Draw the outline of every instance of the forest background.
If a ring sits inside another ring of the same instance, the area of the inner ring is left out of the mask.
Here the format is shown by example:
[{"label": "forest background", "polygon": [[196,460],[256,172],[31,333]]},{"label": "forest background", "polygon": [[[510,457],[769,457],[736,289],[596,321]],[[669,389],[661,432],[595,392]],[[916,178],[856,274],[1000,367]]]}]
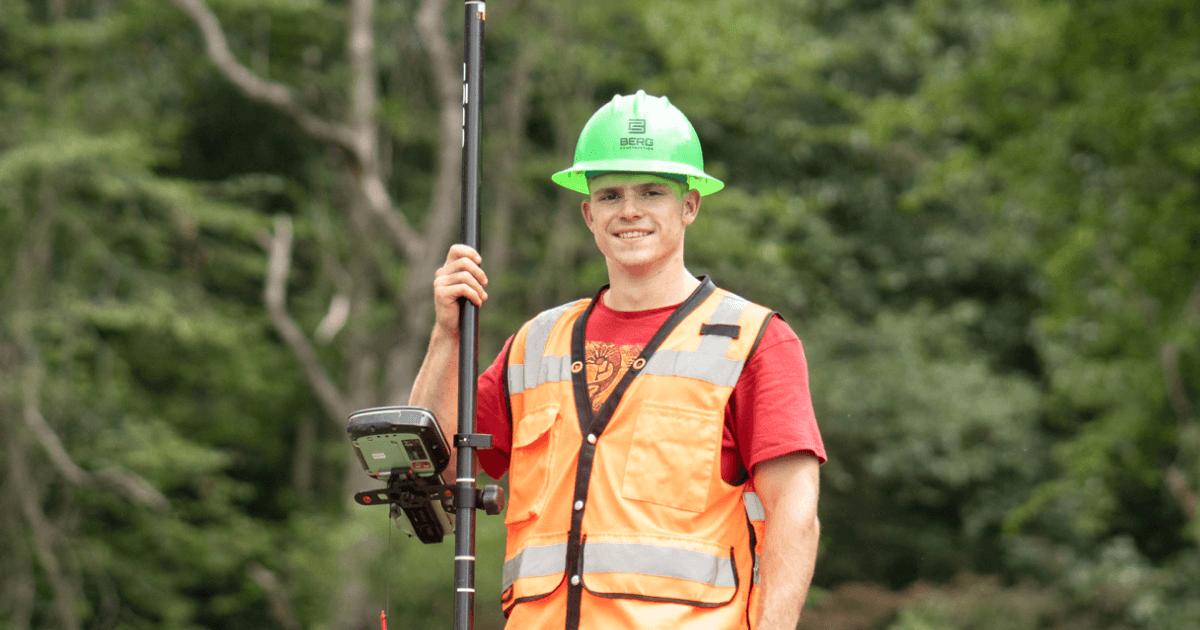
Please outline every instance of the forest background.
[{"label": "forest background", "polygon": [[[552,185],[549,174],[569,164],[578,133],[590,113],[617,93],[667,94],[691,119],[703,140],[707,169],[729,185],[706,201],[688,239],[690,269],[782,312],[806,345],[814,403],[831,459],[823,468],[821,554],[802,629],[1192,629],[1200,627],[1200,340],[1200,11],[1192,0],[697,0],[693,2],[497,0],[489,4],[485,53],[482,250],[493,285],[482,316],[481,361],[486,365],[521,321],[544,308],[594,292],[606,272],[578,215],[579,196]],[[346,414],[358,408],[405,401],[431,325],[430,278],[458,233],[462,5],[441,0],[0,0],[0,629],[373,628],[389,592],[392,628],[446,628],[451,610],[452,547],[391,538],[383,511],[351,506],[351,491],[369,485],[344,435]],[[500,517],[480,517],[478,628],[499,629]]]}]

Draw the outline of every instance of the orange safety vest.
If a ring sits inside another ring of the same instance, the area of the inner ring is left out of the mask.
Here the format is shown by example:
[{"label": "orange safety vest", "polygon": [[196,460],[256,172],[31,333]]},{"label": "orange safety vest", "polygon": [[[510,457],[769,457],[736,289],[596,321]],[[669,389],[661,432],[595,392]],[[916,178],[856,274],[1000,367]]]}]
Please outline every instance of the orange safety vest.
[{"label": "orange safety vest", "polygon": [[584,331],[595,300],[581,300],[544,312],[523,326],[510,345],[504,378],[513,421],[502,604],[512,629],[606,630],[639,628],[704,629],[753,628],[757,620],[758,559],[763,539],[764,510],[756,494],[721,479],[720,462],[725,407],[744,366],[759,341],[773,312],[716,287],[704,277],[701,285],[663,324],[597,412],[593,414],[584,366]]}]

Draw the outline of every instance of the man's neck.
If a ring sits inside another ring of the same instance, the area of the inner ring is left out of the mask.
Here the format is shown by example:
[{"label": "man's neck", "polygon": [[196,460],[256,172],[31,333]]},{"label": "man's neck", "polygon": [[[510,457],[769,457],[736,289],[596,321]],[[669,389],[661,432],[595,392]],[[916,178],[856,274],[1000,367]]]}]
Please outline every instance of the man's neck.
[{"label": "man's neck", "polygon": [[642,311],[674,305],[681,303],[699,286],[700,281],[688,272],[686,268],[681,265],[644,275],[634,275],[610,272],[610,287],[602,296],[604,304],[612,310],[621,311]]}]

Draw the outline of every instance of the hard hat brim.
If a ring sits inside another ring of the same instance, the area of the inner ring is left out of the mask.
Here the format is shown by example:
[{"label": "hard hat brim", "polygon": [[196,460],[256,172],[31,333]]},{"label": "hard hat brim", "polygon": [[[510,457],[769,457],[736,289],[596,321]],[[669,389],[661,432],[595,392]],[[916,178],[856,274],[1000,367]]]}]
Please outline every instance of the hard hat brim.
[{"label": "hard hat brim", "polygon": [[628,159],[607,159],[573,164],[571,168],[552,174],[552,181],[568,189],[585,194],[589,194],[587,179],[585,173],[589,171],[600,171],[679,175],[686,176],[689,188],[697,191],[702,196],[717,192],[724,187],[724,183],[701,170],[681,163],[668,161],[651,161]]}]

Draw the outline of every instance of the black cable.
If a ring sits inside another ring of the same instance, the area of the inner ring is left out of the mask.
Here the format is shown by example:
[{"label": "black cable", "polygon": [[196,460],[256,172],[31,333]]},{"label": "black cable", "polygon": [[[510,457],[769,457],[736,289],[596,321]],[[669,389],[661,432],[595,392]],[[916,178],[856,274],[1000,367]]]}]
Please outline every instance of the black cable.
[{"label": "black cable", "polygon": [[388,531],[388,541],[387,552],[385,558],[386,585],[385,596],[385,609],[384,613],[385,619],[390,616],[390,581],[391,575],[390,566],[392,542],[392,537],[393,523],[390,514],[391,510],[389,508],[389,516],[386,520]]}]

